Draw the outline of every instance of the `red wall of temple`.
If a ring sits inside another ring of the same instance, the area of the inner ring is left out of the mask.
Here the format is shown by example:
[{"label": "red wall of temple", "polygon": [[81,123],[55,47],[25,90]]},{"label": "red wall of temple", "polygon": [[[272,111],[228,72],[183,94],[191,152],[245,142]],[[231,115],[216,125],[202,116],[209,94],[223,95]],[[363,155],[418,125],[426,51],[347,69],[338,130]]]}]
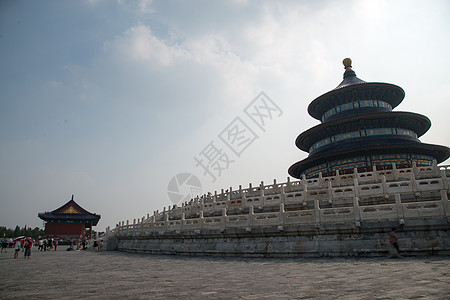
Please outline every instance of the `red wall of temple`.
[{"label": "red wall of temple", "polygon": [[46,223],[45,228],[45,234],[48,235],[84,235],[85,233],[85,225],[81,223]]}]

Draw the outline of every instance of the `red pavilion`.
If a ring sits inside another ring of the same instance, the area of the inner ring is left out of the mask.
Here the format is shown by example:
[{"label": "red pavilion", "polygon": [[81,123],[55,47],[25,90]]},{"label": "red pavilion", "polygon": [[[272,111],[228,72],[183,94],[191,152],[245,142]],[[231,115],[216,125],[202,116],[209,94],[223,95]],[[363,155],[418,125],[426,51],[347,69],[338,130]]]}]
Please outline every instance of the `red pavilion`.
[{"label": "red pavilion", "polygon": [[51,212],[39,213],[38,217],[46,222],[45,227],[45,234],[48,236],[59,236],[83,237],[86,233],[86,229],[90,229],[90,234],[92,237],[92,227],[96,225],[102,216],[94,214],[87,211],[74,201],[74,197],[73,194],[71,200],[59,208]]}]

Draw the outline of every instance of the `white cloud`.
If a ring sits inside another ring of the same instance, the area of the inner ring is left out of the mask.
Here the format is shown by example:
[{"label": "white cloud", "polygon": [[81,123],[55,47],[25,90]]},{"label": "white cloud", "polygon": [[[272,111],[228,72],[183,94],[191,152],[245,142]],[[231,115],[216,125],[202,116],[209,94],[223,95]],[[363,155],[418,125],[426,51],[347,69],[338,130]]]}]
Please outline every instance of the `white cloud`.
[{"label": "white cloud", "polygon": [[112,51],[122,59],[135,61],[152,62],[163,65],[171,65],[175,59],[185,57],[189,54],[176,46],[170,46],[165,44],[165,42],[154,36],[148,26],[141,24],[127,30],[126,32],[111,43],[106,44],[106,48],[112,48]]}]

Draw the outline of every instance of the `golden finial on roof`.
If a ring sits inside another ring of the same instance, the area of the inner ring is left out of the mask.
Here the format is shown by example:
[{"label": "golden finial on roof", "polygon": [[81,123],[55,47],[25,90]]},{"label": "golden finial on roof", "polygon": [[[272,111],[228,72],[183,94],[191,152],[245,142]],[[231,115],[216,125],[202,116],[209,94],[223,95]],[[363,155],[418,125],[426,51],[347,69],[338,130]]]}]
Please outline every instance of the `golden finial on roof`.
[{"label": "golden finial on roof", "polygon": [[343,60],[343,64],[345,68],[345,70],[352,70],[352,60],[350,58],[346,58]]}]

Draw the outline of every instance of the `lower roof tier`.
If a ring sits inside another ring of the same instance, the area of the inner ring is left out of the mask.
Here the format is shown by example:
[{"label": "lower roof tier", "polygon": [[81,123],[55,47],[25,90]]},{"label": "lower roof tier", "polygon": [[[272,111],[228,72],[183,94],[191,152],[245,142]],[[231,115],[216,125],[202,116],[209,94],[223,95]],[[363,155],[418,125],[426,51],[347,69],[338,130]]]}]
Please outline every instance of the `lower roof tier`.
[{"label": "lower roof tier", "polygon": [[92,223],[95,227],[99,221],[101,216],[97,215],[77,214],[55,214],[51,212],[47,212],[45,213],[39,213],[38,216],[41,219],[47,222],[58,223]]},{"label": "lower roof tier", "polygon": [[369,167],[387,165],[394,163],[399,164],[411,164],[415,162],[419,165],[431,165],[434,159],[439,163],[447,159],[450,155],[450,148],[443,146],[419,143],[417,144],[411,144],[380,146],[364,146],[360,148],[341,151],[330,154],[326,154],[307,158],[292,165],[288,171],[291,176],[300,179],[303,174],[308,178],[316,176],[320,173],[327,173],[357,168]]}]

